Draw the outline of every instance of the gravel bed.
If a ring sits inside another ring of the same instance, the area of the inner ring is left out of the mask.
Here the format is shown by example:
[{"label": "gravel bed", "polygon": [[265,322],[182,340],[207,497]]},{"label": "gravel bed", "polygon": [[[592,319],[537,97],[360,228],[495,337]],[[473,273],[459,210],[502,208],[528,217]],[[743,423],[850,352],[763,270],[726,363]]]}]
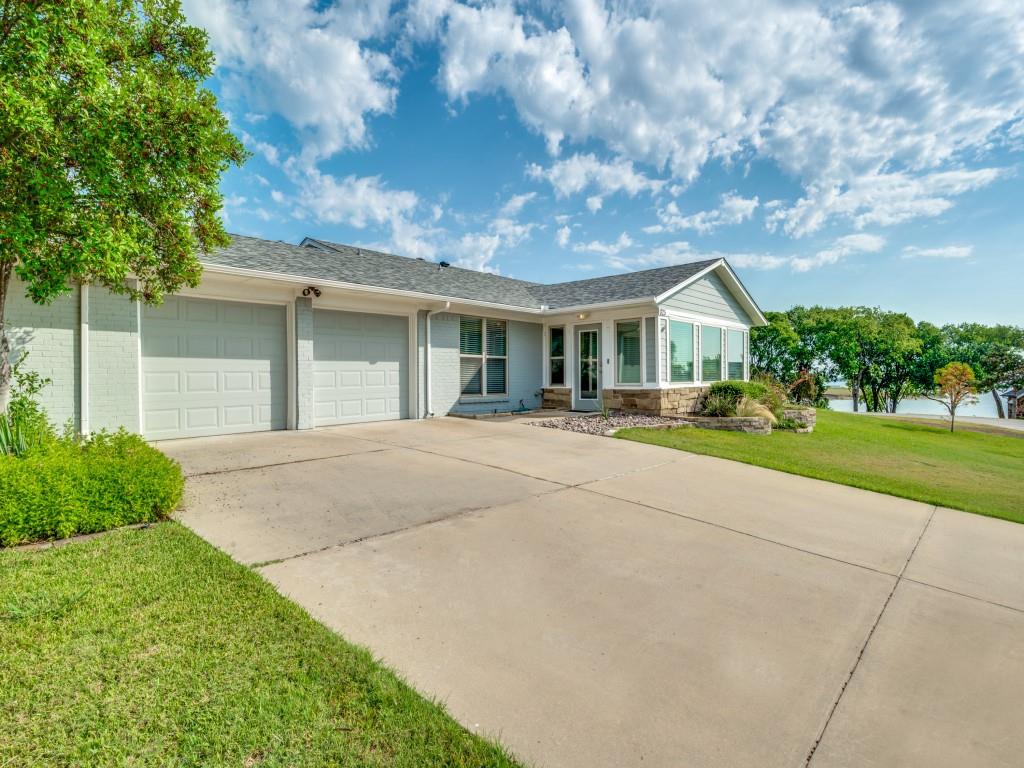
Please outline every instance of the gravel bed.
[{"label": "gravel bed", "polygon": [[541,421],[532,422],[534,426],[562,429],[568,431],[588,434],[601,435],[610,430],[631,427],[649,427],[659,425],[680,423],[675,419],[639,414],[624,414],[612,415],[606,418],[599,414],[594,415],[577,416],[554,418]]}]

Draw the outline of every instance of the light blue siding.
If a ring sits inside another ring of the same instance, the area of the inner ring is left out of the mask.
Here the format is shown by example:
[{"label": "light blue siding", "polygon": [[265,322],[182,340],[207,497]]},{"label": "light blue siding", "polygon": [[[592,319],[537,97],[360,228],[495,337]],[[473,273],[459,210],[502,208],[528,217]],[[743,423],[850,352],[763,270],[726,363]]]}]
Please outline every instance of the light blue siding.
[{"label": "light blue siding", "polygon": [[718,275],[712,272],[661,302],[659,306],[680,311],[752,325],[752,320]]},{"label": "light blue siding", "polygon": [[440,416],[449,413],[487,413],[495,411],[503,412],[520,409],[520,400],[527,409],[539,408],[541,400],[542,375],[543,325],[536,323],[508,321],[508,395],[460,400],[459,367],[459,315],[444,313],[431,317],[431,397],[434,416]]}]

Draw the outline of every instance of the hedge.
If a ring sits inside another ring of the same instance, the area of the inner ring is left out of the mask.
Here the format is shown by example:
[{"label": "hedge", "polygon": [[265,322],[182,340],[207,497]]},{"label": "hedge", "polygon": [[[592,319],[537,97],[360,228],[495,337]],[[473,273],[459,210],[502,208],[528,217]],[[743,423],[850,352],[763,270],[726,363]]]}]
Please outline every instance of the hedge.
[{"label": "hedge", "polygon": [[87,440],[76,440],[68,437],[52,440],[22,457],[0,456],[0,545],[4,546],[102,531],[129,524],[153,521],[167,517],[180,502],[184,486],[184,479],[179,465],[136,435],[121,431],[117,433],[100,433]]}]

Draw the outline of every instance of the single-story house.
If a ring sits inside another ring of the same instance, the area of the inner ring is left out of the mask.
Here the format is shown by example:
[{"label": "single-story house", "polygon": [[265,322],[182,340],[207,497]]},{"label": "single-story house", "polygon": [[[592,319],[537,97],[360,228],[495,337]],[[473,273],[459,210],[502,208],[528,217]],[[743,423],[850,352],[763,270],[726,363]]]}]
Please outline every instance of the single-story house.
[{"label": "single-story house", "polygon": [[167,298],[160,306],[141,306],[99,287],[84,285],[49,306],[33,305],[15,283],[8,307],[8,326],[16,353],[28,351],[25,365],[52,379],[42,396],[51,418],[86,432],[123,426],[152,440],[446,415],[554,407],[578,410],[633,409],[654,413],[690,412],[709,381],[749,378],[748,330],[766,322],[761,311],[726,260],[718,259],[556,284],[541,284],[309,238],[296,245],[235,235],[228,247],[205,256],[202,286]]}]

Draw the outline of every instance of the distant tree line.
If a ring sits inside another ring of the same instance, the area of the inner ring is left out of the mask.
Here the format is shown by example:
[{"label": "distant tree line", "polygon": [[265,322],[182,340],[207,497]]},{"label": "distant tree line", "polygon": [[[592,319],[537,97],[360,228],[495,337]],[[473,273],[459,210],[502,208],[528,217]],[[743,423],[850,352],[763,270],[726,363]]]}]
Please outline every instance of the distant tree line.
[{"label": "distant tree line", "polygon": [[786,385],[794,399],[824,405],[826,382],[843,380],[850,389],[854,410],[894,413],[902,399],[935,391],[935,372],[954,361],[971,367],[979,391],[992,393],[1000,418],[1006,417],[1001,389],[1024,389],[1024,328],[1006,325],[987,326],[975,323],[950,324],[939,327],[927,322],[915,322],[906,314],[865,307],[795,307],[785,312],[767,312],[768,326],[752,329],[750,343],[751,365],[755,372],[770,375]]}]

